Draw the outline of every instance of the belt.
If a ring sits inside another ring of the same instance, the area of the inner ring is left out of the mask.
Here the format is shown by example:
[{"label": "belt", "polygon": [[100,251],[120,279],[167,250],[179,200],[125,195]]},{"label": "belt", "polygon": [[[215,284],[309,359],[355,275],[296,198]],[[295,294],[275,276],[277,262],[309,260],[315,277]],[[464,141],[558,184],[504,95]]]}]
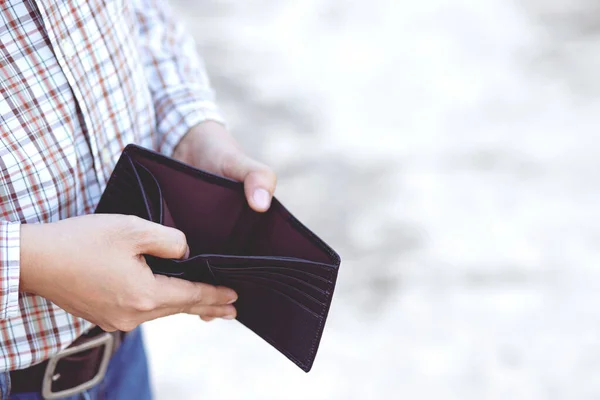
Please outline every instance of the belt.
[{"label": "belt", "polygon": [[22,370],[10,371],[11,393],[23,393],[32,392],[41,393],[44,399],[56,399],[77,394],[98,384],[104,377],[109,361],[120,345],[126,333],[118,331],[109,333],[96,327],[75,340],[70,346],[54,355],[45,361]]}]

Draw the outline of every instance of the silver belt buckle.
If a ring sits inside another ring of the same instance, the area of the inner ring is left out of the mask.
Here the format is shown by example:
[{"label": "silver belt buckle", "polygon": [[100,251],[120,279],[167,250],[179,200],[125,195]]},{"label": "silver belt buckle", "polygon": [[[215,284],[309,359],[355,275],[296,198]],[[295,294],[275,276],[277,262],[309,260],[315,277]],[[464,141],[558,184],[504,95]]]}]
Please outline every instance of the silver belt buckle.
[{"label": "silver belt buckle", "polygon": [[[42,385],[42,398],[50,400],[57,399],[74,395],[91,388],[101,382],[105,375],[111,357],[115,339],[112,333],[105,332],[80,345],[64,349],[50,358],[44,374]],[[58,363],[62,358],[88,350],[100,346],[105,346],[99,369],[95,376],[90,380],[72,388],[56,392],[52,392],[52,383],[60,377],[55,377],[55,370]]]}]

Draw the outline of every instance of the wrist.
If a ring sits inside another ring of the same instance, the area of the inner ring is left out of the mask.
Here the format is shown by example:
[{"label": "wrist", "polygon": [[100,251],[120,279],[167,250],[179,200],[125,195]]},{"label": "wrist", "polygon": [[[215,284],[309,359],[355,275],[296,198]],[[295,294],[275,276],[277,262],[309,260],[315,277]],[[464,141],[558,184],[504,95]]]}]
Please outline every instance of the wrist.
[{"label": "wrist", "polygon": [[196,125],[189,129],[176,146],[173,153],[173,157],[189,164],[194,164],[195,160],[195,157],[204,152],[206,145],[210,143],[211,139],[218,138],[234,141],[233,139],[224,125],[218,122],[210,120],[206,120]]},{"label": "wrist", "polygon": [[37,290],[39,281],[41,281],[47,269],[48,263],[51,258],[48,250],[54,247],[50,242],[53,237],[51,232],[47,232],[51,229],[51,224],[23,224],[21,227],[21,242],[20,247],[21,253],[19,291],[39,294]]}]

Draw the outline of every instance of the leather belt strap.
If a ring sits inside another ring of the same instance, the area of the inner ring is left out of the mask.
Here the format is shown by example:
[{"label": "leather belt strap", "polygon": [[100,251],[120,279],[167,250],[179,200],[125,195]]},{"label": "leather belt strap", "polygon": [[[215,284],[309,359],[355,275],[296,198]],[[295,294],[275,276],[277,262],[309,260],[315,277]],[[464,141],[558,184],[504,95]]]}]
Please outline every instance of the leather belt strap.
[{"label": "leather belt strap", "polygon": [[45,398],[54,398],[47,393],[54,394],[65,391],[72,392],[76,388],[90,382],[96,383],[96,378],[102,378],[109,360],[116,351],[125,336],[125,332],[106,333],[97,326],[75,340],[69,347],[43,362],[21,370],[10,371],[11,393],[23,393],[32,392],[45,394]]}]

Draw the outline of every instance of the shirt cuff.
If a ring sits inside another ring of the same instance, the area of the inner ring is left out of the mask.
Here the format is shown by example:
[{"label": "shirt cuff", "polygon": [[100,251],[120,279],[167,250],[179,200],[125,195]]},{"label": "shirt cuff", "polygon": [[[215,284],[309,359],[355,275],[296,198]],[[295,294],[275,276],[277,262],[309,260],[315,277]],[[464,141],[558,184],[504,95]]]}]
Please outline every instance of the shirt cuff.
[{"label": "shirt cuff", "polygon": [[194,126],[202,122],[210,120],[218,122],[225,125],[225,120],[218,106],[213,101],[199,100],[194,101],[190,101],[173,106],[169,111],[163,114],[163,118],[159,121],[158,128],[160,140],[158,147],[159,152],[168,156],[172,155],[175,148],[186,133]]},{"label": "shirt cuff", "polygon": [[19,314],[19,290],[20,268],[20,232],[21,224],[13,222],[0,221],[0,320],[4,320],[15,317]]}]

